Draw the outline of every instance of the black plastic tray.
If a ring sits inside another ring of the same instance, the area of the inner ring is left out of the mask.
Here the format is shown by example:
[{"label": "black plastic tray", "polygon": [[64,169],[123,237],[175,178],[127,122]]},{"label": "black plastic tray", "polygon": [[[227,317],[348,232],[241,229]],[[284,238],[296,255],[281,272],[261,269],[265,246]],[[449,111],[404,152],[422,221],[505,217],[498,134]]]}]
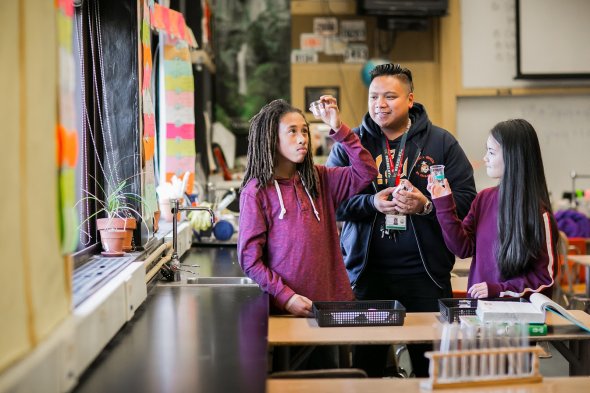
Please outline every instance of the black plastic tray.
[{"label": "black plastic tray", "polygon": [[403,325],[406,312],[405,308],[398,300],[376,300],[374,301],[354,301],[332,302],[313,302],[313,309],[314,315],[320,327],[369,326],[398,326]]}]

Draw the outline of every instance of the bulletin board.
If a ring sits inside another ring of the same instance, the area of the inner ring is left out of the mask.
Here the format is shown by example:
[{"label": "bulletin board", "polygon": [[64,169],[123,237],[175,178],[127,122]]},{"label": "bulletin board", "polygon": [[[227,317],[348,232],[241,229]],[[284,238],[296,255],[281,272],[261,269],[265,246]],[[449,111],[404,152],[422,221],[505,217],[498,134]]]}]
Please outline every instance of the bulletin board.
[{"label": "bulletin board", "polygon": [[570,191],[572,187],[570,172],[574,170],[581,174],[590,172],[590,97],[586,95],[562,95],[556,96],[469,97],[458,98],[457,138],[474,167],[477,190],[496,185],[497,181],[487,177],[483,161],[486,140],[492,127],[498,122],[513,118],[523,118],[529,121],[538,133],[549,190],[555,200],[560,199],[564,191]]}]

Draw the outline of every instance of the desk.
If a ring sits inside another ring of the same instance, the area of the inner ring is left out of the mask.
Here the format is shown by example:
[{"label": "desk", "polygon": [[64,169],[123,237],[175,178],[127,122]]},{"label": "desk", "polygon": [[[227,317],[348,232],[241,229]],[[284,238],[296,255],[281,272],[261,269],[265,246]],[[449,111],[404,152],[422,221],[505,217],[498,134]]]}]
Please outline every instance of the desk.
[{"label": "desk", "polygon": [[[431,343],[438,339],[436,325],[440,324],[439,313],[407,313],[404,322],[404,326],[354,327],[332,327],[320,328],[314,318],[297,318],[290,316],[273,316],[269,318],[268,342],[270,346],[277,346],[354,345],[358,344],[381,345],[417,343]],[[550,333],[546,336],[535,337],[535,341],[551,341],[554,345],[564,356],[570,364],[570,375],[590,375],[590,334],[580,329],[563,318],[548,313],[547,318]],[[572,314],[584,323],[590,326],[590,315],[578,310],[570,310]]]},{"label": "desk", "polygon": [[568,260],[573,262],[577,264],[585,266],[586,272],[585,280],[586,282],[586,297],[590,298],[590,255],[568,255],[567,258]]},{"label": "desk", "polygon": [[[406,393],[414,393],[425,392],[419,388],[420,379],[402,379],[395,378],[391,379],[283,379],[268,379],[267,384],[267,393],[309,393],[313,392],[334,393],[346,392],[351,393],[379,393],[400,391]],[[529,384],[515,384],[503,386],[475,387],[460,389],[460,393],[512,393],[516,392],[525,393],[565,393],[585,391],[590,383],[590,377],[553,377],[544,379],[541,383]]]}]

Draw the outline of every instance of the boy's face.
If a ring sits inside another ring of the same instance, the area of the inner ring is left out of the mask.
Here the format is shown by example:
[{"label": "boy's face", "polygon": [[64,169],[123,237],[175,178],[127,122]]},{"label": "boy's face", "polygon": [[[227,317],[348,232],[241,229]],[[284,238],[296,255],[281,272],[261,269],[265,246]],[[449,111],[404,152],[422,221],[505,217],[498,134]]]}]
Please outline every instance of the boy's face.
[{"label": "boy's face", "polygon": [[395,132],[406,129],[409,109],[413,106],[413,93],[409,92],[408,86],[396,77],[389,75],[384,75],[374,78],[369,87],[368,104],[368,109],[370,116],[380,127],[384,131]]},{"label": "boy's face", "polygon": [[294,164],[298,164],[303,162],[308,152],[309,146],[309,130],[308,125],[302,115],[296,112],[291,112],[283,115],[280,120],[278,134],[277,156],[279,160],[286,160]]}]

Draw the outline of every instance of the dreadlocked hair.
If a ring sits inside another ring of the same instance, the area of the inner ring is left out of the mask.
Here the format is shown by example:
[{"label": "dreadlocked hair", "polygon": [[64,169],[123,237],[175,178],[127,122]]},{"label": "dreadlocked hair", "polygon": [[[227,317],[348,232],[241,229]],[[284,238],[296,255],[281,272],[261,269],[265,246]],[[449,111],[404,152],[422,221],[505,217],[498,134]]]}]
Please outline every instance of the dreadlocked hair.
[{"label": "dreadlocked hair", "polygon": [[[278,133],[280,120],[286,113],[299,113],[305,119],[301,110],[292,106],[283,99],[277,99],[264,106],[250,121],[246,169],[241,189],[252,179],[258,180],[257,188],[259,189],[270,184],[274,179],[274,169],[276,162],[276,154],[278,142]],[[304,184],[308,191],[314,198],[318,196],[317,183],[317,174],[313,162],[311,143],[311,136],[308,140],[307,153],[302,163],[297,164],[297,169]]]}]

